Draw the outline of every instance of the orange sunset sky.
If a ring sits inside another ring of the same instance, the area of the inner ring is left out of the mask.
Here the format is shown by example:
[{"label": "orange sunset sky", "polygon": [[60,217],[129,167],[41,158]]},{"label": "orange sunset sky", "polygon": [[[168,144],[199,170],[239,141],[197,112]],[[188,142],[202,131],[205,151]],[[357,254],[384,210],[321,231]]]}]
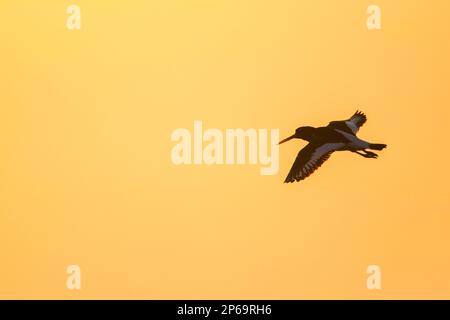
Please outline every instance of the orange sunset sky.
[{"label": "orange sunset sky", "polygon": [[[0,6],[0,299],[82,299],[105,298],[144,299],[337,299],[450,298],[450,170],[449,127],[450,110],[450,2],[446,0],[240,1],[220,0],[114,1],[60,0],[22,1],[2,0]],[[278,175],[260,176],[258,165],[174,165],[171,161],[171,133],[178,128],[192,129],[194,120],[202,120],[205,128],[277,128],[282,139],[302,125],[319,126],[351,116],[359,108],[369,119],[359,133],[360,138],[389,145],[375,161],[347,152],[335,153],[315,174],[298,184],[282,183],[299,149],[306,144],[299,140],[280,145],[280,169]],[[377,264],[382,272],[382,290],[367,290],[367,266]],[[81,30],[68,30],[66,8],[74,3],[81,8]],[[368,30],[366,8],[373,3],[381,8],[381,30]],[[81,270],[81,290],[68,290],[66,267],[77,264]]]}]

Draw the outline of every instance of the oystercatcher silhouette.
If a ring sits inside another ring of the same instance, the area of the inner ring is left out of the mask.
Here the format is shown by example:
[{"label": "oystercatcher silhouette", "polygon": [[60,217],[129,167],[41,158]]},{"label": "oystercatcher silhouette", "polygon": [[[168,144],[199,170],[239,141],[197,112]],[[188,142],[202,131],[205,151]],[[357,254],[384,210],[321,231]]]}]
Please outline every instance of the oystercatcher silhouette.
[{"label": "oystercatcher silhouette", "polygon": [[309,142],[298,154],[293,165],[284,182],[289,183],[302,180],[308,177],[326,161],[334,151],[350,151],[358,154],[366,158],[378,158],[377,154],[365,149],[380,150],[384,149],[388,145],[377,143],[370,143],[360,139],[356,135],[360,127],[366,122],[367,118],[365,114],[360,111],[356,111],[354,115],[347,120],[330,122],[328,126],[316,128],[308,126],[300,127],[296,129],[295,134],[279,142],[281,144],[295,138],[305,140]]}]

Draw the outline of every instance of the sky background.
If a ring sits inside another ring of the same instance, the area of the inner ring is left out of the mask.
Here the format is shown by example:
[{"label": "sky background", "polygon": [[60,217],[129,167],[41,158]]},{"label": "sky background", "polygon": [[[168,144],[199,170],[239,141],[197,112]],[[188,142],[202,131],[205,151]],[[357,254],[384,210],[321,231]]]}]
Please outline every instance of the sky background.
[{"label": "sky background", "polygon": [[[450,298],[450,177],[449,162],[450,4],[449,0],[239,1],[222,0],[112,1],[74,1],[81,9],[81,30],[69,31],[66,27],[68,1],[5,1],[0,2],[0,298],[86,299],[97,298],[174,299],[333,299]],[[360,138],[389,145],[376,161],[348,153],[336,153],[307,180],[293,184],[282,183],[297,153],[306,143],[297,140],[280,146],[280,174],[261,177],[258,166],[174,166],[170,159],[172,130],[192,127],[194,119],[203,121],[204,128],[279,128],[281,138],[290,135],[301,125],[319,126],[351,116],[357,108],[365,112],[369,119],[359,133]],[[66,266],[74,264],[81,267],[82,291],[66,289]],[[382,30],[368,31],[366,9],[372,3],[382,7]],[[366,267],[372,264],[381,266],[382,290],[366,289]]]}]

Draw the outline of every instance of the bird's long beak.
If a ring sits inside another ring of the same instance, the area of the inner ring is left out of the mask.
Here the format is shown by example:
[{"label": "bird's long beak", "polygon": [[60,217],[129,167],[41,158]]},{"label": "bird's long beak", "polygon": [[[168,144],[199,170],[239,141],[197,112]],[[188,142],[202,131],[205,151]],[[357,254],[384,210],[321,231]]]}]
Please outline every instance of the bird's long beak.
[{"label": "bird's long beak", "polygon": [[293,135],[289,137],[280,141],[279,144],[279,145],[292,139],[295,138],[295,135]]}]

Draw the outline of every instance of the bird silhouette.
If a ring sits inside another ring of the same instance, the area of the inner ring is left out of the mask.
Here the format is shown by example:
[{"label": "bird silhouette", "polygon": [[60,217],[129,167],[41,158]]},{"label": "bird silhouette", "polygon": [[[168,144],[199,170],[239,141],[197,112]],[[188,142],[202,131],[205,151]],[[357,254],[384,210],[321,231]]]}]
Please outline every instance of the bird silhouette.
[{"label": "bird silhouette", "polygon": [[366,158],[378,158],[377,154],[365,149],[380,150],[384,149],[388,145],[377,143],[370,143],[360,139],[356,135],[360,127],[366,122],[367,118],[365,114],[360,111],[356,111],[354,115],[346,120],[329,122],[328,126],[316,128],[307,126],[297,128],[293,135],[278,142],[281,144],[295,138],[305,140],[309,142],[298,154],[284,182],[289,183],[296,181],[300,181],[308,177],[326,161],[334,151],[350,151],[358,154]]}]

